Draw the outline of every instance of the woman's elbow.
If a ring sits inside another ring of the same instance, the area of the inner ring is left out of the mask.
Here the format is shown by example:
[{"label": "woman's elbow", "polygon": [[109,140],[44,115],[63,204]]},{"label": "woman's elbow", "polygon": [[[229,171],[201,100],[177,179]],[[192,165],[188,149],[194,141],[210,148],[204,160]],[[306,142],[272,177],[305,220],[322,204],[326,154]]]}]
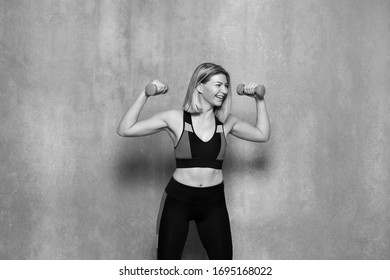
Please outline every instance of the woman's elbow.
[{"label": "woman's elbow", "polygon": [[125,136],[122,130],[118,129],[117,128],[116,132],[119,136],[124,137]]},{"label": "woman's elbow", "polygon": [[264,135],[264,141],[263,142],[265,143],[269,141],[271,136],[271,132],[270,131]]},{"label": "woman's elbow", "polygon": [[256,142],[265,143],[269,141],[270,139],[270,132],[264,132],[260,130],[259,131],[259,132],[257,136]]},{"label": "woman's elbow", "polygon": [[270,137],[264,136],[260,136],[262,137],[258,137],[254,142],[263,143],[265,143],[269,141],[270,139]]},{"label": "woman's elbow", "polygon": [[124,137],[130,137],[131,135],[123,129],[122,128],[118,128],[116,131],[119,136]]},{"label": "woman's elbow", "polygon": [[265,136],[262,141],[264,143],[268,142],[270,139],[270,135],[266,136]]}]

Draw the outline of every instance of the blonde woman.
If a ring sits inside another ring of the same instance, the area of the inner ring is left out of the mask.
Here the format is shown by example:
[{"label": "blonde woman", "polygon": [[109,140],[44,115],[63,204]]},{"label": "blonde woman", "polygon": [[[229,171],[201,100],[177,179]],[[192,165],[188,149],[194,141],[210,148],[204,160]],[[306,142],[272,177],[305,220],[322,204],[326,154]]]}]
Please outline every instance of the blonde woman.
[{"label": "blonde woman", "polygon": [[[270,137],[270,126],[264,98],[255,94],[256,83],[251,83],[245,87],[245,92],[255,98],[257,113],[255,126],[242,121],[230,113],[232,97],[229,73],[221,66],[211,63],[203,63],[196,68],[189,83],[182,110],[171,110],[158,113],[148,119],[139,121],[138,117],[144,105],[150,96],[146,94],[144,89],[120,122],[117,132],[120,136],[129,137],[135,137],[149,135],[165,130],[171,138],[175,149],[176,168],[166,188],[166,197],[160,221],[158,239],[158,259],[181,259],[191,219],[195,221],[199,235],[209,259],[232,259],[233,253],[230,223],[225,200],[222,166],[227,143],[226,139],[229,134],[245,140],[257,142],[267,142]],[[152,81],[158,89],[156,95],[164,90],[163,84],[156,80]]]}]

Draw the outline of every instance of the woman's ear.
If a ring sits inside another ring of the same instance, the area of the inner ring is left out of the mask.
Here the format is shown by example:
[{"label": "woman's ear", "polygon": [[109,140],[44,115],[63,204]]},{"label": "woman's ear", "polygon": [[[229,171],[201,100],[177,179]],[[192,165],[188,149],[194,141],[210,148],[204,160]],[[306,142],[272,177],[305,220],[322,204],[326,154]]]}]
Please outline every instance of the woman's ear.
[{"label": "woman's ear", "polygon": [[202,83],[200,84],[196,87],[199,93],[203,93],[203,84]]}]

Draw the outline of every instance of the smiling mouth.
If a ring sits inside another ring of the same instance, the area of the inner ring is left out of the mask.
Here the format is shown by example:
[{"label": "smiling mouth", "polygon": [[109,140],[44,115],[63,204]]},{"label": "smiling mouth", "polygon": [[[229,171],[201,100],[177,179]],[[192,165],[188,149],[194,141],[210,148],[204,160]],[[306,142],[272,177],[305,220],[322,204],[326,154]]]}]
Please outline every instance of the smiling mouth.
[{"label": "smiling mouth", "polygon": [[225,99],[226,95],[217,95],[216,98],[223,100]]}]

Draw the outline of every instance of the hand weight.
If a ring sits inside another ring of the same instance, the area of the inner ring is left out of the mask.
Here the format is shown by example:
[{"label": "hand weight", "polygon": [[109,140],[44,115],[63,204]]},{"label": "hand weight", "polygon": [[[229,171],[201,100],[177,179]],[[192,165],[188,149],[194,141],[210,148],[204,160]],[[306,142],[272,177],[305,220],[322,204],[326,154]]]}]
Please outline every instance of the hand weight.
[{"label": "hand weight", "polygon": [[169,88],[167,84],[165,83],[161,83],[165,86],[164,87],[163,89],[159,91],[157,87],[154,83],[150,83],[145,87],[145,91],[146,95],[151,96],[160,94],[164,94],[168,92]]},{"label": "hand weight", "polygon": [[[255,93],[259,98],[263,98],[265,94],[265,87],[262,85],[257,85],[255,89]],[[238,84],[237,89],[237,93],[240,95],[246,95],[250,96],[252,95],[244,91],[245,85],[243,84]]]}]

